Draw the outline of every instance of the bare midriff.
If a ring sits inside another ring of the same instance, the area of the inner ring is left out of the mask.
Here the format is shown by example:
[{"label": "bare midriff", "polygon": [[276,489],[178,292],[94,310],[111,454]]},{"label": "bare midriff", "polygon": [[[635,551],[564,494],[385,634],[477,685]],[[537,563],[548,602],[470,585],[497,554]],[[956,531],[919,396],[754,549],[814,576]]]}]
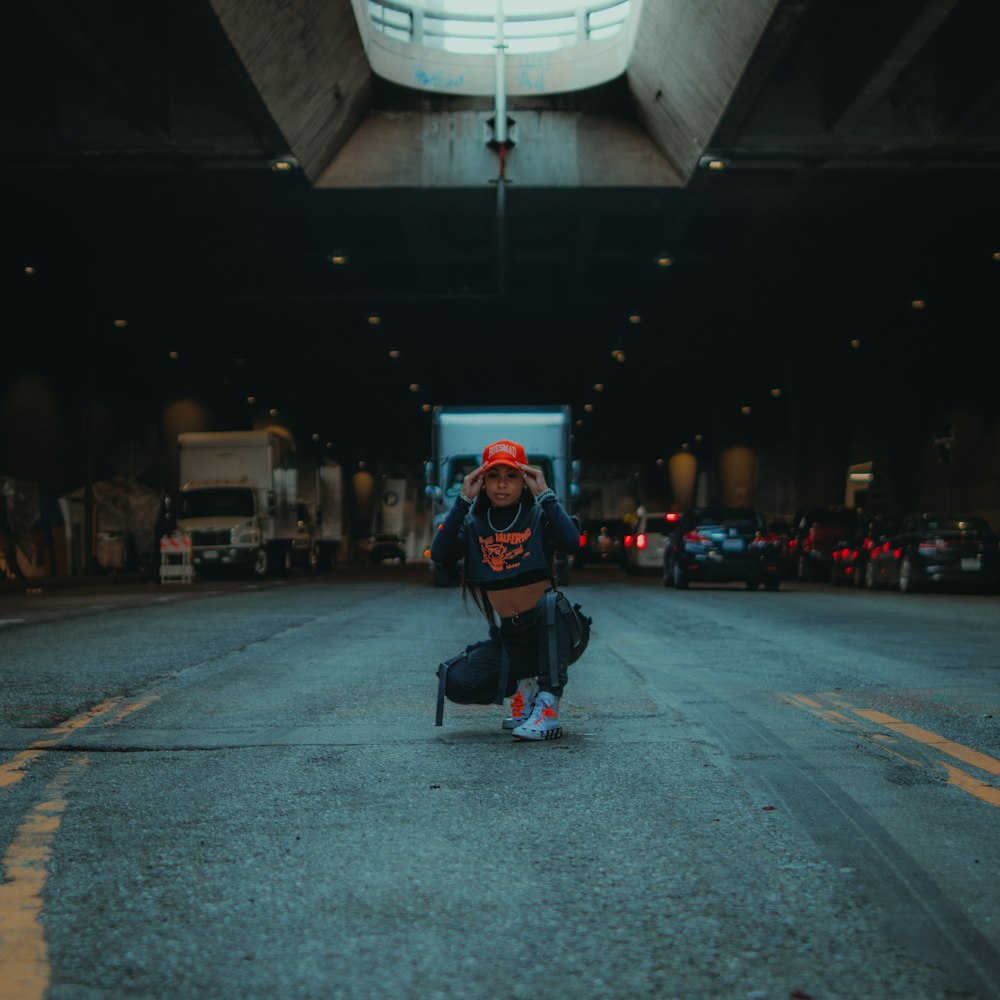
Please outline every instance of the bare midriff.
[{"label": "bare midriff", "polygon": [[527,585],[499,590],[492,590],[488,592],[489,599],[497,615],[501,618],[508,618],[531,611],[551,585],[548,580],[541,580]]}]

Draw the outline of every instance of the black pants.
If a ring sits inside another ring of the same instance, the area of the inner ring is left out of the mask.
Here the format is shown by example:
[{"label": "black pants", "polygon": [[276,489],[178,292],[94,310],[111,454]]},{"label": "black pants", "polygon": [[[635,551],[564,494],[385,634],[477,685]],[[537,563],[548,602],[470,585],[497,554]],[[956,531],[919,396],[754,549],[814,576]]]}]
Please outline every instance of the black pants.
[{"label": "black pants", "polygon": [[[513,694],[520,679],[537,676],[540,689],[561,696],[566,681],[570,638],[563,614],[555,614],[558,684],[552,684],[549,657],[549,629],[546,613],[546,600],[544,596],[532,611],[518,615],[517,619],[501,619],[500,627],[491,629],[490,638],[468,648],[463,655],[449,662],[445,687],[445,698],[457,704],[488,704]],[[507,654],[508,672],[503,691],[498,690],[502,672],[504,650]]]}]

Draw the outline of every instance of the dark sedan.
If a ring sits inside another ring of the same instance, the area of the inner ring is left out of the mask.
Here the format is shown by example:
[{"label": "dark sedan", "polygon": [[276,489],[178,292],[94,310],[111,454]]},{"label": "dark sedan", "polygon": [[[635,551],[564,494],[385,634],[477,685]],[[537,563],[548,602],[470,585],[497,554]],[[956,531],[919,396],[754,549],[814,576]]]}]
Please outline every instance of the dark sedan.
[{"label": "dark sedan", "polygon": [[767,519],[759,512],[751,508],[711,506],[692,510],[685,514],[667,544],[664,557],[663,578],[665,586],[684,589],[694,582],[720,582],[743,581],[748,589],[756,589],[762,585],[769,590],[778,590],[780,583],[780,551],[776,537],[769,531]]},{"label": "dark sedan", "polygon": [[901,521],[898,532],[883,539],[873,551],[867,567],[866,581],[869,588],[894,587],[905,593],[931,587],[950,586],[995,590],[1000,582],[1000,537],[994,534],[985,520],[978,517],[948,514],[916,513],[907,516]]}]

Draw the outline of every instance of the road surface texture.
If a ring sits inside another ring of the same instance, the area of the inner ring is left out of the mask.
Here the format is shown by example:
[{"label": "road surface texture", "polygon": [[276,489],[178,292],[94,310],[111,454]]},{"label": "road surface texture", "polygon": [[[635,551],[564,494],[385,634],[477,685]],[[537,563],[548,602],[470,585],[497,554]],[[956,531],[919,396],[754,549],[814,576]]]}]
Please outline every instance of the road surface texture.
[{"label": "road surface texture", "polygon": [[447,706],[442,727],[434,726],[437,663],[484,635],[482,620],[456,589],[433,588],[425,567],[383,565],[264,583],[137,584],[0,594],[0,994],[7,1000],[434,998],[816,998],[999,998],[1000,977],[1000,599],[996,595],[871,593],[789,581],[774,594],[731,585],[676,591],[604,566],[575,573],[565,591],[595,619],[591,646],[572,671],[561,709],[565,737],[548,743],[518,743],[500,729],[503,708]]}]

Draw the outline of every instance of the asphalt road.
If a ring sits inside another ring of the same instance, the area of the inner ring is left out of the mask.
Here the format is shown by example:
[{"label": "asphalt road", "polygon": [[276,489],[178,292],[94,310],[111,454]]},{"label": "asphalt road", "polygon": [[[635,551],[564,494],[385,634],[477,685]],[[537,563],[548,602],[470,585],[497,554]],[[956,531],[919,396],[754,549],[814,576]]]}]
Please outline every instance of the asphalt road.
[{"label": "asphalt road", "polygon": [[385,565],[275,583],[136,584],[0,595],[0,993],[4,1000],[434,998],[942,998],[1000,998],[1000,596],[872,593],[792,582],[774,594],[721,585],[678,592],[603,566],[575,574],[566,592],[595,618],[593,638],[562,699],[563,740],[521,744],[500,730],[500,708],[447,706],[443,728],[434,727],[435,666],[485,631],[458,591],[431,588],[423,568]]}]

